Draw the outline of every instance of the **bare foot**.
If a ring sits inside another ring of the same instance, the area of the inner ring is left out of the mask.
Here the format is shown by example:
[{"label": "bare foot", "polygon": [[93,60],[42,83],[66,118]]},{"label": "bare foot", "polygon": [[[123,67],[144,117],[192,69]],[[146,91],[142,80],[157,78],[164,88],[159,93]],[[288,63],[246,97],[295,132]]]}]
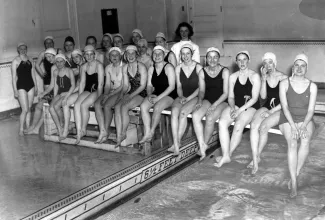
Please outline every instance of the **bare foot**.
[{"label": "bare foot", "polygon": [[214,164],[215,166],[219,168],[224,164],[231,162],[231,161],[230,157],[226,156],[223,156],[219,162]]},{"label": "bare foot", "polygon": [[62,133],[63,134],[59,137],[59,141],[63,140],[67,138],[69,132],[64,130]]},{"label": "bare foot", "polygon": [[290,196],[291,198],[295,198],[297,195],[297,184],[292,181],[290,181],[291,183],[291,191]]},{"label": "bare foot", "polygon": [[174,147],[174,151],[173,154],[174,156],[178,156],[180,152],[179,151],[179,147]]},{"label": "bare foot", "polygon": [[75,145],[78,145],[79,144],[82,137],[86,135],[85,134],[83,131],[80,131],[78,135],[77,133]]},{"label": "bare foot", "polygon": [[34,134],[39,134],[39,131],[34,128],[30,129],[32,130],[29,129],[25,131],[26,136],[27,135]]},{"label": "bare foot", "polygon": [[24,136],[24,131],[22,130],[19,131],[19,136]]},{"label": "bare foot", "polygon": [[151,142],[152,138],[152,135],[147,135],[149,136],[145,136],[142,138],[143,139],[139,141],[139,144],[142,144],[147,142]]},{"label": "bare foot", "polygon": [[[254,161],[252,160],[247,166],[247,168],[252,169],[254,166]],[[259,163],[261,159],[258,157],[257,159],[258,163]]]},{"label": "bare foot", "polygon": [[127,138],[126,134],[121,135],[123,136],[117,138],[117,142],[115,148],[116,148],[122,145],[120,144]]},{"label": "bare foot", "polygon": [[223,156],[218,156],[218,158],[217,156],[215,160],[217,164],[218,163],[219,163],[222,157]]},{"label": "bare foot", "polygon": [[108,133],[105,131],[101,131],[98,138],[94,143],[96,144],[100,144],[104,142],[107,138],[108,137]]},{"label": "bare foot", "polygon": [[173,145],[166,150],[169,152],[174,153],[175,149],[175,146]]},{"label": "bare foot", "polygon": [[254,174],[252,175],[256,174],[257,170],[258,172],[258,163],[256,164],[254,164],[252,170],[251,169],[251,174]]}]

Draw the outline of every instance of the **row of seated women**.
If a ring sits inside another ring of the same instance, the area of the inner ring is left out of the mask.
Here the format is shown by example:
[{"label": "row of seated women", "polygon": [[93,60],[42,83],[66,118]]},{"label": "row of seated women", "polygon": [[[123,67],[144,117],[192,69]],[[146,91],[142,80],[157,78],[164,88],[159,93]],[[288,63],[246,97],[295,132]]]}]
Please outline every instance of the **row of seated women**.
[{"label": "row of seated women", "polygon": [[[193,59],[195,49],[192,44],[183,44],[180,48],[180,63],[175,67],[165,59],[168,53],[164,47],[159,45],[153,48],[152,55],[153,65],[148,68],[137,59],[139,55],[138,48],[133,45],[126,47],[124,55],[127,64],[122,63],[122,52],[120,48],[114,46],[108,51],[110,62],[104,69],[103,63],[96,59],[97,50],[91,45],[86,45],[83,53],[77,48],[70,53],[77,68],[72,68],[68,65],[69,61],[66,56],[51,48],[45,49],[43,62],[51,63],[43,69],[50,69],[50,81],[44,92],[38,94],[40,101],[34,115],[35,124],[40,123],[41,107],[53,89],[53,99],[50,105],[50,111],[59,132],[60,140],[67,137],[70,118],[70,106],[74,103],[74,115],[77,129],[76,144],[85,135],[89,117],[89,107],[94,105],[100,133],[96,143],[102,143],[108,139],[110,131],[110,125],[114,115],[117,133],[116,146],[120,146],[121,142],[126,138],[126,132],[129,122],[128,110],[140,105],[145,134],[140,143],[150,142],[153,137],[155,129],[159,123],[162,110],[171,107],[173,145],[167,150],[179,155],[180,142],[186,127],[188,114],[192,113],[193,123],[200,149],[199,153],[203,159],[210,139],[214,130],[215,121],[219,119],[219,135],[222,151],[222,156],[217,158],[215,166],[219,167],[231,161],[231,155],[239,144],[246,125],[251,124],[251,143],[253,160],[249,165],[252,169],[252,174],[257,171],[261,153],[267,141],[267,133],[268,129],[278,124],[288,143],[288,159],[291,178],[290,186],[292,197],[297,194],[297,178],[308,154],[310,141],[314,128],[312,118],[314,111],[317,93],[317,86],[305,77],[308,65],[307,55],[301,54],[294,59],[292,71],[292,76],[288,78],[276,69],[277,59],[273,53],[266,53],[262,59],[263,64],[259,74],[248,68],[250,57],[248,51],[240,51],[235,58],[239,70],[231,75],[228,69],[219,64],[220,52],[217,48],[212,47],[207,50],[205,68]],[[19,55],[13,62],[13,71],[17,78],[14,88],[22,93],[21,85],[25,85],[27,81],[20,82],[21,68],[32,69],[31,62],[26,58],[27,46],[21,43],[18,47]],[[31,71],[29,88],[33,88],[35,83],[33,71]],[[32,125],[25,133],[37,133],[37,125]],[[228,127],[235,121],[232,137],[229,136]],[[264,105],[260,106],[259,97],[266,99]],[[151,118],[149,112],[149,108],[153,108],[153,113]],[[300,146],[298,151],[297,142],[300,138]],[[205,124],[201,123],[204,116],[206,119]]]}]

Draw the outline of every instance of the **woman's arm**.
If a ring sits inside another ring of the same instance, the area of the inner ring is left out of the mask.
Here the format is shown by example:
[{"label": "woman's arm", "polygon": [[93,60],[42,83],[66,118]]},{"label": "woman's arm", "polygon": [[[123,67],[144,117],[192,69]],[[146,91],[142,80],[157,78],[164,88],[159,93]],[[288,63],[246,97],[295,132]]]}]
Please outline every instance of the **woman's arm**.
[{"label": "woman's arm", "polygon": [[288,121],[292,128],[296,126],[293,120],[290,112],[288,107],[287,98],[286,94],[288,89],[289,84],[289,80],[284,80],[286,81],[281,81],[280,84],[279,92],[280,100],[282,107],[283,112]]},{"label": "woman's arm", "polygon": [[103,93],[104,75],[104,69],[102,64],[98,62],[97,64],[98,76],[98,85],[97,89],[98,97]]},{"label": "woman's arm", "polygon": [[205,96],[205,88],[206,90],[205,79],[204,71],[205,70],[201,69],[198,76],[199,80],[198,84],[199,88],[198,95],[198,100],[197,105],[199,105],[198,108],[201,107],[203,100]]},{"label": "woman's arm", "polygon": [[[54,83],[53,87],[54,85],[54,96],[55,98],[58,94],[58,86],[56,82],[57,81],[58,69],[56,69],[52,72],[54,72],[53,75],[53,79]],[[51,79],[51,85],[52,83],[52,77]]]},{"label": "woman's arm", "polygon": [[147,95],[150,96],[151,96],[154,90],[154,88],[151,82],[153,72],[154,68],[155,67],[150,67],[148,71],[148,75],[147,86]]},{"label": "woman's arm", "polygon": [[[251,91],[252,96],[250,100],[246,102],[243,106],[238,109],[239,114],[252,106],[258,101],[261,85],[261,80],[259,74],[255,73],[251,76],[253,86],[252,89],[252,93]],[[249,80],[249,79],[250,78],[246,79]]]},{"label": "woman's arm", "polygon": [[237,75],[236,73],[229,76],[229,83],[227,84],[229,84],[228,88],[229,86],[228,93],[228,103],[231,109],[234,110],[235,110],[235,104],[234,87],[235,82],[237,79]]},{"label": "woman's arm", "polygon": [[183,64],[178,65],[175,69],[176,79],[176,85],[178,97],[179,97],[183,98],[182,83],[181,85],[180,79],[180,75],[181,65]]},{"label": "woman's arm", "polygon": [[[148,87],[147,80],[148,76],[148,72],[144,64],[143,64],[139,62],[138,65],[138,70],[140,74],[141,79],[140,80],[140,85],[134,92],[130,94],[129,98],[131,99],[142,92],[146,87],[147,85]],[[153,69],[152,65],[148,70]],[[149,85],[153,86],[151,84],[151,79]]]},{"label": "woman's arm", "polygon": [[111,83],[111,77],[110,73],[111,65],[107,65],[109,66],[106,66],[105,70],[105,74],[106,78],[104,88],[104,95],[108,95],[110,91],[111,87],[110,89]]},{"label": "woman's arm", "polygon": [[302,125],[305,128],[312,119],[314,114],[316,102],[317,95],[318,89],[315,83],[311,82],[310,89],[310,95],[309,99],[308,112],[306,116]]},{"label": "woman's arm", "polygon": [[175,76],[175,72],[174,67],[170,64],[169,66],[168,63],[165,67],[165,74],[167,75],[168,79],[168,83],[169,85],[165,91],[160,94],[160,95],[156,97],[156,101],[154,102],[157,102],[164,97],[169,95],[175,88],[175,80],[176,82]]},{"label": "woman's arm", "polygon": [[79,95],[84,92],[86,80],[86,74],[85,76],[86,72],[85,74],[86,70],[86,64],[83,64],[80,69],[80,76],[79,91]]},{"label": "woman's arm", "polygon": [[168,56],[168,62],[171,63],[175,68],[177,65],[177,60],[174,52],[172,51],[171,51]]},{"label": "woman's arm", "polygon": [[17,83],[17,72],[16,72],[18,61],[17,63],[17,58],[15,58],[12,62],[11,68],[12,76],[12,82],[14,94],[15,98],[18,98]]},{"label": "woman's arm", "polygon": [[33,60],[28,58],[32,65],[32,69],[31,72],[32,70],[31,74],[32,72],[32,77],[34,84],[34,95],[37,96],[38,92],[37,82],[36,78],[35,67]]},{"label": "woman's arm", "polygon": [[54,72],[57,70],[56,65],[53,65],[51,68],[51,80],[50,84],[46,89],[40,96],[41,97],[42,97],[51,92],[53,89],[56,83],[54,75]]},{"label": "woman's arm", "polygon": [[41,77],[44,77],[45,75],[44,71],[42,70],[41,65],[45,56],[45,51],[44,51],[40,53],[36,62],[36,69],[38,73],[39,73]]}]

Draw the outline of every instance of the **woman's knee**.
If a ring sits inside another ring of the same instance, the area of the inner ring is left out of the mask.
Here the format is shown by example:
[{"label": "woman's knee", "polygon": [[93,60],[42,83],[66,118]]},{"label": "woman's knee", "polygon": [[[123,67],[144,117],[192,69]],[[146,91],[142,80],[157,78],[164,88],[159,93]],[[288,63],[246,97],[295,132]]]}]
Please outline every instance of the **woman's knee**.
[{"label": "woman's knee", "polygon": [[210,124],[208,125],[214,124],[216,120],[215,119],[212,115],[208,115],[207,117],[206,115],[206,124]]},{"label": "woman's knee", "polygon": [[257,119],[255,119],[251,122],[250,127],[251,125],[251,129],[256,130],[260,128],[261,124]]},{"label": "woman's knee", "polygon": [[266,123],[262,123],[259,127],[259,132],[262,136],[263,135],[267,134],[270,128]]},{"label": "woman's knee", "polygon": [[245,126],[244,122],[240,121],[236,121],[235,125],[234,126],[233,132],[243,132]]},{"label": "woman's knee", "polygon": [[288,142],[288,150],[297,150],[297,141],[293,140],[292,140]]}]

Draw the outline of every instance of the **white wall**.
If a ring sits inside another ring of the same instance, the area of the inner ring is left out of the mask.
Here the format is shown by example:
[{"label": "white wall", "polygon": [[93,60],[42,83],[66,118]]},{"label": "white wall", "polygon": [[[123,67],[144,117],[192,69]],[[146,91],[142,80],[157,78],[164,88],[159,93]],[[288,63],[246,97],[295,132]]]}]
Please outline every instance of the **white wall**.
[{"label": "white wall", "polygon": [[131,36],[131,32],[136,26],[136,20],[135,7],[134,0],[97,0],[93,1],[87,0],[77,0],[77,11],[80,42],[81,47],[84,47],[87,36],[92,35],[96,36],[99,43],[103,35],[102,30],[101,9],[117,8],[118,12],[118,16],[119,28],[120,32],[124,37],[127,44]]}]

